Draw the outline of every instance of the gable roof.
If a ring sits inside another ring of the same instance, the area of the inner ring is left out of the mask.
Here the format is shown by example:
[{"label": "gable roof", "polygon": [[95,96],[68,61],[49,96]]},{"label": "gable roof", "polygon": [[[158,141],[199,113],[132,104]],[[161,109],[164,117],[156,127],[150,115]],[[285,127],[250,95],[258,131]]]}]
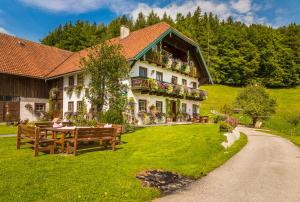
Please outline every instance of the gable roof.
[{"label": "gable roof", "polygon": [[[127,60],[131,60],[133,59],[150,44],[171,28],[171,26],[165,22],[161,22],[151,26],[149,26],[139,30],[131,32],[130,35],[125,38],[121,39],[120,37],[116,37],[109,40],[108,41],[113,44],[119,44],[122,48],[122,52]],[[64,74],[79,71],[81,70],[80,65],[80,58],[88,56],[88,49],[84,49],[74,54],[63,63],[59,66],[47,76],[49,78],[58,76]]]},{"label": "gable roof", "polygon": [[12,36],[6,34],[0,33],[0,73],[3,73],[16,75],[29,77],[40,78],[44,79],[53,69],[59,65],[64,61],[70,56],[71,56],[72,52],[67,51],[53,47],[48,46],[26,40]]},{"label": "gable roof", "polygon": [[[53,47],[48,46],[0,33],[0,73],[4,73],[37,78],[46,79],[50,79],[74,72],[81,71],[80,60],[83,57],[87,57],[89,52],[89,48],[76,52],[72,52]],[[213,83],[210,75],[199,47],[196,43],[175,29],[165,22],[161,22],[132,32],[125,38],[116,37],[107,41],[113,44],[119,44],[122,48],[122,52],[127,60],[138,60],[151,48],[169,34],[174,34],[195,47],[201,63],[207,76],[209,82]]]}]

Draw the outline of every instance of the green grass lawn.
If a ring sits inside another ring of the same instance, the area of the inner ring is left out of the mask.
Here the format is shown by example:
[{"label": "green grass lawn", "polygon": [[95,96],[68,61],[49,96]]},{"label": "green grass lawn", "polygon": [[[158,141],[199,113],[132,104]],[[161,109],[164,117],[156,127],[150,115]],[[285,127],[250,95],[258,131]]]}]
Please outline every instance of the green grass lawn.
[{"label": "green grass lawn", "polygon": [[16,150],[15,142],[15,138],[1,138],[0,145],[0,201],[148,201],[161,195],[158,190],[150,188],[143,188],[140,183],[135,177],[136,173],[146,169],[162,169],[172,171],[190,177],[197,178],[217,167],[223,163],[242,148],[246,144],[247,140],[245,135],[230,148],[226,150],[219,144],[224,140],[224,136],[218,132],[218,125],[183,125],[181,126],[168,126],[152,127],[140,129],[131,134],[125,135],[121,139],[127,143],[119,146],[117,151],[113,152],[109,150],[88,152],[77,156],[52,155],[42,154],[38,158],[33,157],[33,151],[26,147]]},{"label": "green grass lawn", "polygon": [[16,134],[17,132],[17,127],[13,126],[7,126],[6,124],[4,125],[0,125],[0,135],[7,134]]},{"label": "green grass lawn", "polygon": [[[265,127],[270,128],[277,131],[285,134],[289,134],[292,128],[292,127],[287,121],[286,117],[296,114],[300,114],[300,87],[295,88],[287,89],[268,89],[269,94],[277,100],[276,114],[269,119],[269,120],[265,122]],[[231,87],[219,85],[214,85],[212,86],[203,86],[202,88],[208,91],[208,99],[202,102],[201,103],[201,113],[208,114],[210,110],[214,109],[219,111],[224,104],[232,105],[239,92],[243,89],[236,87]],[[234,116],[239,117],[241,122],[247,124],[251,123],[251,120],[247,117],[240,115],[236,115]],[[300,135],[300,125],[296,129],[297,135]]]}]

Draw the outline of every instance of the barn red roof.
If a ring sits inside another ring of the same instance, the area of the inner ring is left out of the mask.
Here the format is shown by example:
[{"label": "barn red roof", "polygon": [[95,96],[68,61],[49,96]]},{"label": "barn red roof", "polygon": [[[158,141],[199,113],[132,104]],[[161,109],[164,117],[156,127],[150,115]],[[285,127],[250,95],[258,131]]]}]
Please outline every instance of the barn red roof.
[{"label": "barn red roof", "polygon": [[54,69],[63,62],[74,53],[67,51],[33,42],[12,36],[6,34],[0,33],[0,73],[4,73],[23,76],[31,77],[44,78]]}]

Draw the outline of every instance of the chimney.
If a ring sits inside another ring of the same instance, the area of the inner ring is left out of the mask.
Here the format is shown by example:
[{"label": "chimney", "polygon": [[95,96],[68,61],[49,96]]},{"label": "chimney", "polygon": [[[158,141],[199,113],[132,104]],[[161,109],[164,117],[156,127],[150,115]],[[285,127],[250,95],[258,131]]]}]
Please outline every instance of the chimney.
[{"label": "chimney", "polygon": [[120,30],[120,38],[123,39],[127,37],[128,35],[129,37],[130,31],[130,30],[127,26],[123,25],[121,25]]}]

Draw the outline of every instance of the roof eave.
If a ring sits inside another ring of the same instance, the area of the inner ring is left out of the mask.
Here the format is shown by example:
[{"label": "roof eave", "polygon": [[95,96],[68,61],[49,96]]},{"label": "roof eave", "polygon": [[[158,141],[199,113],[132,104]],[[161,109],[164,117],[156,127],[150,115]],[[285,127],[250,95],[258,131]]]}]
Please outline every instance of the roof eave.
[{"label": "roof eave", "polygon": [[171,27],[170,27],[155,40],[151,43],[134,57],[133,60],[138,60],[148,51],[156,44],[161,41],[164,37],[171,33],[175,34],[176,35],[181,38],[181,39],[194,46],[199,54],[204,67],[207,74],[208,78],[210,84],[214,84],[214,83],[210,74],[207,66],[203,56],[200,48],[198,44],[178,31],[175,29]]}]

